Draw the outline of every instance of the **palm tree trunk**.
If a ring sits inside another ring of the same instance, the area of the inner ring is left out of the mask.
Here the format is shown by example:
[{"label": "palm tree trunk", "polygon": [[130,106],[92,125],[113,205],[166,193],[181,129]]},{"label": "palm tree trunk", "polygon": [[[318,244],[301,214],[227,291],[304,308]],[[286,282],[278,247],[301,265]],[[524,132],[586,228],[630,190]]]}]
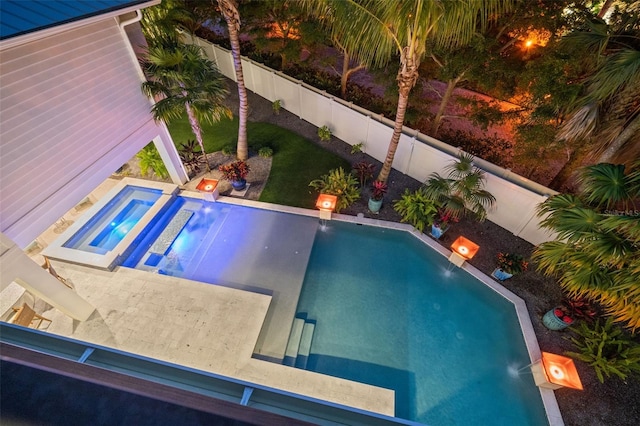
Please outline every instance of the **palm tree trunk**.
[{"label": "palm tree trunk", "polygon": [[358,71],[361,69],[365,68],[365,66],[361,64],[353,68],[349,68],[350,60],[349,53],[343,50],[343,63],[341,77],[341,98],[346,100],[346,96],[347,84],[349,78],[353,73]]},{"label": "palm tree trunk", "polygon": [[210,167],[205,150],[203,140],[202,134],[202,130],[198,120],[190,104],[185,102],[185,106],[187,113],[189,122],[191,126],[193,132],[199,144],[208,173],[211,171]]},{"label": "palm tree trunk", "polygon": [[431,136],[436,137],[439,127],[441,126],[444,113],[448,104],[457,85],[462,78],[464,73],[455,78],[448,80],[446,89],[444,93],[438,110],[432,124],[431,133],[430,131]]},{"label": "palm tree trunk", "polygon": [[414,59],[414,57],[405,55],[409,48],[405,48],[402,54],[402,65],[399,70],[397,78],[399,87],[399,94],[398,103],[394,125],[394,129],[392,137],[390,141],[387,154],[377,180],[383,182],[387,181],[391,170],[395,154],[399,143],[409,98],[409,94],[411,90],[415,85],[419,76],[418,71],[419,61]]},{"label": "palm tree trunk", "polygon": [[640,131],[640,115],[637,115],[633,121],[620,133],[599,157],[597,163],[610,163],[622,147],[636,132]]},{"label": "palm tree trunk", "polygon": [[601,8],[597,16],[599,17],[597,18],[603,18],[606,13],[609,9],[613,3],[613,0],[606,0],[602,7]]},{"label": "palm tree trunk", "polygon": [[570,155],[569,159],[567,161],[547,186],[560,192],[566,192],[569,190],[574,190],[575,182],[575,173],[583,164],[589,153],[590,145],[586,144],[582,144],[575,149]]},{"label": "palm tree trunk", "polygon": [[237,83],[239,98],[239,123],[237,149],[237,158],[244,161],[248,159],[247,127],[246,127],[248,112],[248,101],[241,60],[239,38],[240,18],[236,7],[230,0],[218,0],[219,7],[227,23]]}]

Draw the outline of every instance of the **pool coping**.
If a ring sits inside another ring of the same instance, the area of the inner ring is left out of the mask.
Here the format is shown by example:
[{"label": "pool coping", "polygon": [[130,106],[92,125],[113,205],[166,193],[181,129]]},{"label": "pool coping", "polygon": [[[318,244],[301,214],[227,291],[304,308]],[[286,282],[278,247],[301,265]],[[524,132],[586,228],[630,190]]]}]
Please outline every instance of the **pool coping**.
[{"label": "pool coping", "polygon": [[[163,182],[149,181],[127,177],[121,180],[99,200],[86,211],[83,215],[42,251],[42,255],[54,259],[78,264],[89,265],[99,269],[112,270],[120,258],[135,239],[150,222],[176,195],[179,191],[178,185]],[[138,222],[113,249],[104,254],[92,253],[62,246],[87,224],[89,220],[110,202],[122,190],[127,186],[133,186],[161,190],[162,194]]]}]

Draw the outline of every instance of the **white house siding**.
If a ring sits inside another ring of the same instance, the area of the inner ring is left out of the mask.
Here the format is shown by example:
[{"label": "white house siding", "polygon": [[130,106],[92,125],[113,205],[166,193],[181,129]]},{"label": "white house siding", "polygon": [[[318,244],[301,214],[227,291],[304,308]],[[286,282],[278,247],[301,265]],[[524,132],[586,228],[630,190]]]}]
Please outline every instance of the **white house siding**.
[{"label": "white house siding", "polygon": [[109,19],[0,51],[0,229],[20,246],[25,246],[150,141],[160,133],[151,116],[149,100],[141,94],[139,72],[115,19]]}]

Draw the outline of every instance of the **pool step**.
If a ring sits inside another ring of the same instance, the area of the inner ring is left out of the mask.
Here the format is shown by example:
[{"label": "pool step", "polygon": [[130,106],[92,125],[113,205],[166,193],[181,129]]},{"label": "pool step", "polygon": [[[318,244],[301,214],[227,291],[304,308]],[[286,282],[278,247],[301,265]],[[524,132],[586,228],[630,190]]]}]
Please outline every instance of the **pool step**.
[{"label": "pool step", "polygon": [[304,369],[306,368],[316,325],[316,321],[311,319],[307,319],[307,313],[298,313],[294,319],[292,328],[288,342],[283,364],[294,367]]},{"label": "pool step", "polygon": [[285,352],[284,365],[294,366],[297,357],[303,330],[305,322],[305,320],[301,318],[295,318],[293,324],[292,328]]},{"label": "pool step", "polygon": [[316,325],[314,320],[310,320],[305,322],[303,328],[298,353],[295,364],[296,368],[306,369],[307,364],[312,342],[314,330]]}]

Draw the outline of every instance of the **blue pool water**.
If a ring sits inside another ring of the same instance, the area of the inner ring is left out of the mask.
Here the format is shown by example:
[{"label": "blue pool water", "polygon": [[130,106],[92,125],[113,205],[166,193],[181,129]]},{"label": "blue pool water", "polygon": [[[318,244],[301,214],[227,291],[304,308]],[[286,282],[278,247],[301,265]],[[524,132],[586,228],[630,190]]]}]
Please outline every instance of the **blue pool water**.
[{"label": "blue pool water", "polygon": [[[306,369],[395,390],[396,417],[433,425],[545,425],[547,421],[540,395],[530,373],[509,374],[530,364],[528,355],[513,305],[463,270],[450,267],[447,260],[406,232],[396,231],[331,221],[326,229],[316,233],[307,267],[297,311],[317,322]],[[270,280],[286,280],[300,248],[284,242],[281,250],[294,251],[285,262],[275,256],[260,256],[274,249],[275,241],[300,240],[300,222],[317,224],[317,219],[187,198],[179,197],[167,210],[157,217],[125,261],[124,266],[216,284],[249,283],[258,287]]]},{"label": "blue pool water", "polygon": [[127,186],[121,191],[89,221],[67,241],[63,245],[63,247],[99,254],[104,254],[116,247],[141,218],[162,195],[162,191],[153,189],[131,186]]},{"label": "blue pool water", "polygon": [[448,273],[448,261],[407,233],[341,223],[333,221],[325,232],[317,232],[298,308],[316,323],[307,369],[322,373],[396,390],[396,416],[432,425],[542,425],[547,423],[540,395],[530,373],[509,374],[530,363],[514,308],[511,304],[464,271],[456,268]]}]

